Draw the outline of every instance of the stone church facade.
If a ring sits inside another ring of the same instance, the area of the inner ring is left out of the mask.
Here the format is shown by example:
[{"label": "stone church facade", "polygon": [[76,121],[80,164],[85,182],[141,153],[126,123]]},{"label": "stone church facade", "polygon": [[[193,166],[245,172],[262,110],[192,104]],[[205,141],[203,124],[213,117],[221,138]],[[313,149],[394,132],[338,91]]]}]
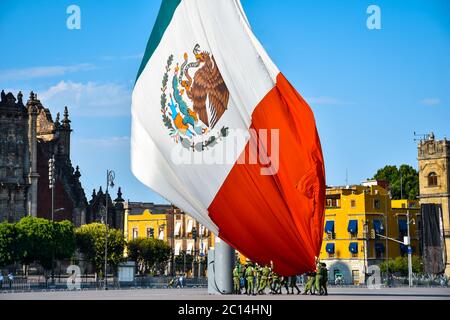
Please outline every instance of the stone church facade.
[{"label": "stone church facade", "polygon": [[450,200],[450,172],[449,168],[450,160],[450,142],[445,139],[441,140],[436,140],[432,132],[427,138],[420,141],[418,148],[419,174],[420,196],[420,204],[433,204],[440,205],[442,209],[443,241],[444,252],[443,252],[446,275],[450,276],[450,212],[449,208]]},{"label": "stone church facade", "polygon": [[27,215],[51,219],[51,190],[49,189],[48,162],[51,157],[55,156],[55,163],[56,179],[54,205],[55,210],[54,217],[56,221],[67,220],[72,221],[76,227],[85,223],[88,204],[84,191],[80,182],[80,172],[78,167],[73,168],[70,157],[70,137],[72,131],[67,106],[61,120],[59,113],[53,121],[50,111],[42,105],[35,94],[31,92],[28,101],[24,104],[22,92],[17,93],[17,99],[13,94],[2,91],[0,103],[0,221],[15,222]]}]

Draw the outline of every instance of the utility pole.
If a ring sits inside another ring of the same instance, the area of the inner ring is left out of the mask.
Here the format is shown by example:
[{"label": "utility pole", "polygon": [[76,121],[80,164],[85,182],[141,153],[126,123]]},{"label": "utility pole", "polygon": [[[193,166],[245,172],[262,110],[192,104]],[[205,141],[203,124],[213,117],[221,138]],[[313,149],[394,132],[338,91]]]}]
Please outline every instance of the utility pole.
[{"label": "utility pole", "polygon": [[379,234],[375,234],[381,238],[399,243],[404,245],[408,247],[408,279],[409,287],[413,287],[412,272],[412,249],[411,244],[410,229],[410,225],[411,223],[415,223],[415,219],[410,219],[410,213],[408,208],[407,213],[407,236],[403,238],[404,242]]},{"label": "utility pole", "polygon": [[409,209],[407,211],[407,241],[403,241],[408,245],[408,271],[409,287],[411,287],[413,286],[412,277],[412,250],[411,246],[410,227],[410,222],[411,224]]}]

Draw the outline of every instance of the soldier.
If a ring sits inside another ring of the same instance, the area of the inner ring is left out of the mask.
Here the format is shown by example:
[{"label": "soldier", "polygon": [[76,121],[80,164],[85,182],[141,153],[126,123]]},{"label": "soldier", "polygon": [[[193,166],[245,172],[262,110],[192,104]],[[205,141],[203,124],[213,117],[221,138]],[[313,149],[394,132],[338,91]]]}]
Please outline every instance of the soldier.
[{"label": "soldier", "polygon": [[254,295],[254,269],[250,262],[246,268],[245,272],[245,276],[247,281],[247,295]]},{"label": "soldier", "polygon": [[241,290],[243,287],[245,291],[244,294],[247,294],[247,283],[245,275],[246,270],[247,266],[248,265],[243,265],[241,266],[240,277],[240,284]]},{"label": "soldier", "polygon": [[270,268],[266,265],[262,268],[261,272],[260,285],[258,289],[258,294],[264,294],[265,290],[267,286],[268,280],[271,272]]},{"label": "soldier", "polygon": [[318,294],[321,294],[321,288],[323,276],[322,275],[322,266],[320,262],[318,262],[317,265],[316,269],[315,284],[315,289]]},{"label": "soldier", "polygon": [[256,280],[255,289],[255,293],[258,293],[259,291],[260,284],[261,280],[262,268],[257,263],[255,266],[255,274]]},{"label": "soldier", "polygon": [[328,276],[328,272],[327,267],[325,263],[322,263],[321,266],[322,281],[321,282],[321,289],[320,294],[323,295],[328,295],[327,288]]},{"label": "soldier", "polygon": [[290,295],[289,288],[289,277],[283,276],[282,278],[281,276],[280,282],[279,293],[282,294],[282,288],[283,286],[286,290],[288,295],[289,293]]},{"label": "soldier", "polygon": [[309,291],[313,296],[315,293],[315,288],[314,283],[315,285],[315,279],[316,275],[315,272],[310,272],[308,273],[307,274],[307,281],[303,295],[307,295]]},{"label": "soldier", "polygon": [[234,284],[233,293],[236,294],[241,294],[240,283],[239,266],[237,263],[235,267],[233,270],[233,286]]},{"label": "soldier", "polygon": [[[297,285],[297,276],[293,276],[289,277],[289,285],[292,291],[291,293],[294,294],[294,287],[297,291],[297,294],[301,294],[299,293],[301,292]],[[289,294],[289,289],[288,292]]]},{"label": "soldier", "polygon": [[272,276],[271,274],[272,282],[272,288],[271,293],[274,294],[278,294],[280,282],[279,279],[279,275],[276,273],[272,271]]}]

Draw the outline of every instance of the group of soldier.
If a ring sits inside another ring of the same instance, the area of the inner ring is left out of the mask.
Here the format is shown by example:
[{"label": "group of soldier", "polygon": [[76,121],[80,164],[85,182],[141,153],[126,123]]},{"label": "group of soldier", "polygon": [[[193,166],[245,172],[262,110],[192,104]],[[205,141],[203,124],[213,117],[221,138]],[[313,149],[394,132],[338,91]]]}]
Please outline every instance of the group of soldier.
[{"label": "group of soldier", "polygon": [[[266,289],[270,288],[270,294],[282,294],[282,288],[285,288],[287,294],[294,294],[294,288],[297,294],[301,294],[301,291],[297,285],[297,276],[281,276],[273,271],[273,264],[262,266],[249,261],[244,265],[237,263],[233,270],[233,294],[242,294],[242,288],[245,294],[249,295],[266,294]],[[303,295],[311,294],[328,295],[327,289],[328,275],[328,271],[325,264],[317,260],[316,271],[305,274],[306,280],[305,290]]]}]

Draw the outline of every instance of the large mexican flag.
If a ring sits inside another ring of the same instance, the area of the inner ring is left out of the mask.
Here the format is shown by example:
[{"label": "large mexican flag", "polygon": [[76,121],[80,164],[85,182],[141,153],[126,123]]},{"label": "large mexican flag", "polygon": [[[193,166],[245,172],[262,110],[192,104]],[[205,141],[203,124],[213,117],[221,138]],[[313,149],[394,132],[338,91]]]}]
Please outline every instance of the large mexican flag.
[{"label": "large mexican flag", "polygon": [[239,0],[163,0],[155,25],[151,34],[133,92],[132,103],[132,139],[131,143],[132,171],[140,181],[183,210],[246,256],[262,265],[273,261],[276,272],[286,275],[292,275],[315,269],[315,256],[319,255],[322,240],[325,194],[324,163],[313,114],[306,102],[279,71],[253,33]]}]

